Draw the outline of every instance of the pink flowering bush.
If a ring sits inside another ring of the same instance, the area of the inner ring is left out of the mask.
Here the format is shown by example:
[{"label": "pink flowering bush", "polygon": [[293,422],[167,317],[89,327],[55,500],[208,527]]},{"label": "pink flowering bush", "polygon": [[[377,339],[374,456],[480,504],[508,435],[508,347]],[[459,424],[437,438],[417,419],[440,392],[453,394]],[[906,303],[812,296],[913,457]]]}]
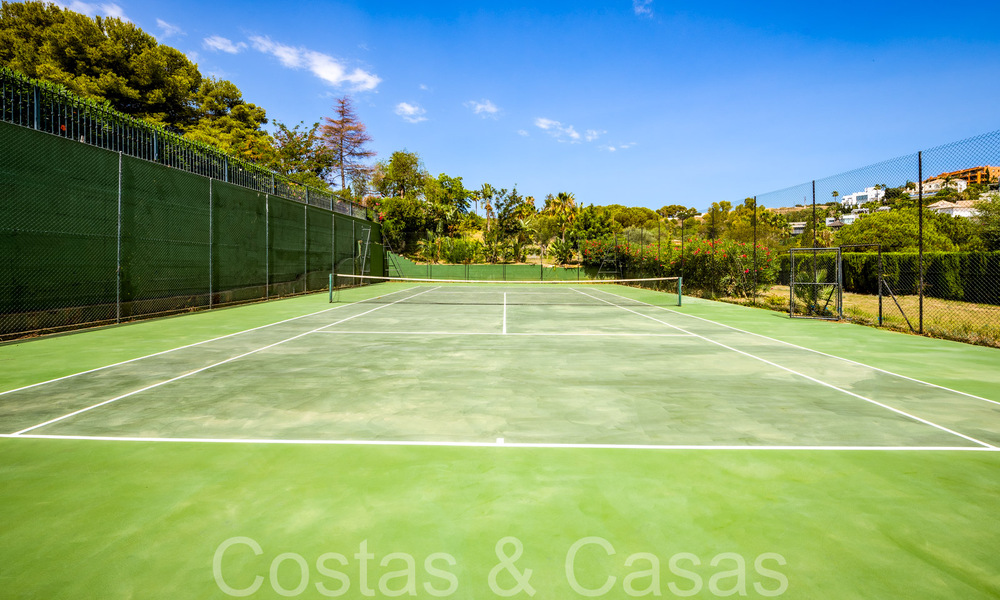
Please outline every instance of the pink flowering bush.
[{"label": "pink flowering bush", "polygon": [[604,259],[616,257],[625,274],[630,277],[683,276],[685,290],[695,290],[712,297],[726,296],[747,297],[774,284],[777,278],[778,266],[768,247],[758,244],[756,248],[756,262],[753,244],[726,239],[720,240],[707,240],[693,238],[684,240],[683,254],[679,242],[659,247],[655,244],[643,245],[614,244],[611,240],[586,240],[581,245],[584,265],[598,268]]}]

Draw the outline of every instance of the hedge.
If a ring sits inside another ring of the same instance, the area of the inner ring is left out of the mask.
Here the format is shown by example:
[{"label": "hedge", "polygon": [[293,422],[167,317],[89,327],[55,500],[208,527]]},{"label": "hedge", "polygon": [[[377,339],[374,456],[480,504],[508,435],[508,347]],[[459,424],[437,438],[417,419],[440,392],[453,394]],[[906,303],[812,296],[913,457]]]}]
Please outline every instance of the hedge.
[{"label": "hedge", "polygon": [[[924,290],[925,296],[949,300],[957,300],[976,303],[1000,305],[1000,252],[924,252]],[[845,291],[873,295],[878,293],[878,253],[843,253],[843,282]],[[919,286],[919,255],[915,253],[882,253],[884,278],[894,293],[904,295],[917,294]],[[780,256],[778,267],[778,280],[787,285],[789,278],[789,254]]]}]

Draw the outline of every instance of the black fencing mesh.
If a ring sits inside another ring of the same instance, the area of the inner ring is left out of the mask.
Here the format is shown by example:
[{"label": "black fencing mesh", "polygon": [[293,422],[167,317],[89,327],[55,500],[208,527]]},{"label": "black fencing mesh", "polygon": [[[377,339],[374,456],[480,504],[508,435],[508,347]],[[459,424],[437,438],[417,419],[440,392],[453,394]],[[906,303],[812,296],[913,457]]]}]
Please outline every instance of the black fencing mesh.
[{"label": "black fencing mesh", "polygon": [[265,194],[218,181],[212,181],[212,261],[213,273],[212,288],[214,306],[263,298],[267,296],[268,255],[267,222],[267,198]]},{"label": "black fencing mesh", "polygon": [[308,289],[319,289],[330,284],[328,277],[333,268],[333,221],[334,217],[330,212],[307,206],[306,266],[306,284]]},{"label": "black fencing mesh", "polygon": [[107,323],[326,289],[335,251],[350,272],[382,274],[384,268],[381,253],[379,225],[324,209],[64,138],[0,122],[0,225],[0,339],[82,326]]},{"label": "black fencing mesh", "polygon": [[134,315],[150,315],[203,306],[209,304],[211,237],[209,179],[188,173],[165,169],[159,165],[123,156],[121,177],[122,221],[121,300],[121,318],[130,318]]},{"label": "black fencing mesh", "polygon": [[118,282],[116,274],[118,259],[118,185],[119,155],[105,151],[98,151],[51,136],[46,136],[0,122],[0,209],[2,213],[0,224],[0,335],[51,328],[57,329],[78,322],[113,322],[117,316]]},{"label": "black fencing mesh", "polygon": [[[857,322],[985,345],[1000,346],[1000,130],[755,197],[759,204],[782,208],[798,218],[789,223],[793,246],[801,248],[839,246],[843,251],[844,318]],[[789,285],[789,257],[785,254],[777,272],[779,286]],[[760,292],[766,304],[780,307],[781,287]],[[795,313],[795,306],[785,307]]]}]

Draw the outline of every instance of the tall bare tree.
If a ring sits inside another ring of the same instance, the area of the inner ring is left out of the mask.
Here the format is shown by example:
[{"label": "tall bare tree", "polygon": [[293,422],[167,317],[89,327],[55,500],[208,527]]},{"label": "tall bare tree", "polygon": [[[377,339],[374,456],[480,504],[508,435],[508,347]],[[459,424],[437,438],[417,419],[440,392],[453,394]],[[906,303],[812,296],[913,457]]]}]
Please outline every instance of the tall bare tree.
[{"label": "tall bare tree", "polygon": [[342,190],[348,190],[347,181],[355,179],[371,169],[363,161],[374,156],[375,152],[364,147],[372,140],[366,132],[366,126],[357,118],[350,95],[337,99],[334,106],[335,118],[326,117],[322,132],[323,141],[333,154],[335,173],[339,172],[339,183]]}]

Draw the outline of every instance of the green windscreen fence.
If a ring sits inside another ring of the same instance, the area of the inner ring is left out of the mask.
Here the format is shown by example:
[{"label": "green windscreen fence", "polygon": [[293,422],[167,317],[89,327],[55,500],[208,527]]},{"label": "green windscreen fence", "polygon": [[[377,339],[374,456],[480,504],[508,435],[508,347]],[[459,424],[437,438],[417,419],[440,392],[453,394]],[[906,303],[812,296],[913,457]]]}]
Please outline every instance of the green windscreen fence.
[{"label": "green windscreen fence", "polygon": [[330,270],[382,275],[384,270],[379,224],[114,152],[72,140],[0,122],[0,289],[0,339],[85,325],[108,323],[326,289]]},{"label": "green windscreen fence", "polygon": [[584,268],[575,266],[570,267],[560,266],[520,264],[445,264],[417,263],[409,259],[389,252],[385,258],[387,262],[385,267],[389,276],[411,278],[423,278],[449,280],[510,281],[549,281],[553,280],[568,281],[588,279],[590,277]]}]

